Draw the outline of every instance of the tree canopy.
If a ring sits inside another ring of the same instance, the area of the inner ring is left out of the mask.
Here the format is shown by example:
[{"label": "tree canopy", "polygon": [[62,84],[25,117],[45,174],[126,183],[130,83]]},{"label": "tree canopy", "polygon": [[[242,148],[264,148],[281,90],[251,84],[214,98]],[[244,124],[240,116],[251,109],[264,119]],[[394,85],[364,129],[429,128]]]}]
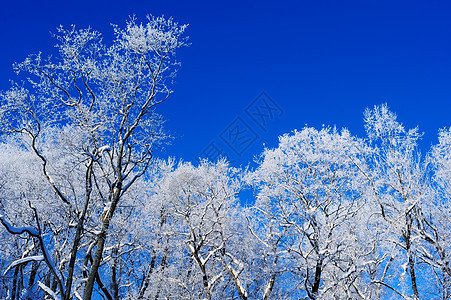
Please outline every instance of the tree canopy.
[{"label": "tree canopy", "polygon": [[16,83],[0,97],[0,186],[2,192],[0,196],[0,297],[11,299],[380,299],[447,299],[451,297],[450,236],[451,129],[440,129],[438,142],[423,156],[419,150],[420,132],[418,128],[406,129],[385,103],[364,111],[365,137],[357,137],[347,130],[324,126],[320,128],[305,127],[280,136],[278,147],[264,149],[257,159],[255,168],[233,167],[224,159],[194,163],[155,157],[155,149],[164,144],[168,137],[162,127],[164,119],[155,111],[171,94],[171,82],[179,65],[175,53],[187,44],[184,26],[166,18],[149,16],[144,24],[131,17],[124,28],[114,26],[115,38],[110,45],[104,44],[100,33],[90,29],[60,28],[55,36],[57,55],[34,54],[14,66],[23,80]]}]

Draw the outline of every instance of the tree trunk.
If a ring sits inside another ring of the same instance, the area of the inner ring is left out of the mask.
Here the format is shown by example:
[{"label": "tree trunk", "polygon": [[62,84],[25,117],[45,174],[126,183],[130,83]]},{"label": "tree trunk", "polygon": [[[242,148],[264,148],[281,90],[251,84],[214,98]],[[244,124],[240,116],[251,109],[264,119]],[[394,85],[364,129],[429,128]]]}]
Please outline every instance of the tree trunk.
[{"label": "tree trunk", "polygon": [[86,172],[86,177],[85,181],[86,189],[85,201],[82,213],[79,217],[78,224],[77,222],[76,232],[72,248],[71,253],[68,270],[68,274],[66,284],[66,294],[65,298],[70,300],[71,286],[72,288],[73,277],[75,266],[76,258],[82,234],[83,228],[83,224],[90,200],[90,196],[92,191],[92,175],[93,159],[91,159]]},{"label": "tree trunk", "polygon": [[[39,265],[40,264],[36,261],[33,261],[32,266],[32,268],[30,272],[30,275],[28,283],[28,289],[29,293],[30,293],[33,287],[37,273]],[[29,295],[26,299],[28,300],[32,300]]]},{"label": "tree trunk", "polygon": [[407,229],[404,235],[405,242],[406,246],[406,251],[408,256],[409,270],[411,280],[411,284],[413,292],[415,296],[415,299],[420,299],[417,284],[415,269],[415,265],[412,254],[411,243],[411,232],[412,218],[410,214],[409,213],[406,217],[407,225]]},{"label": "tree trunk", "polygon": [[11,296],[11,300],[15,300],[16,299],[17,283],[17,279],[19,271],[19,267],[17,266],[16,266],[13,279],[12,289]]},{"label": "tree trunk", "polygon": [[115,211],[117,205],[119,201],[122,189],[122,181],[119,179],[117,185],[114,189],[112,198],[111,205],[105,216],[103,216],[101,233],[99,234],[96,251],[89,275],[87,280],[83,297],[83,300],[91,300],[95,279],[103,257],[103,252],[105,244],[107,233],[109,227],[110,221]]},{"label": "tree trunk", "polygon": [[314,283],[312,287],[312,294],[311,292],[312,299],[316,299],[317,298],[320,286],[321,277],[322,269],[322,259],[321,259],[319,260],[318,260],[316,265],[315,272]]},{"label": "tree trunk", "polygon": [[112,287],[111,287],[113,295],[114,300],[119,300],[119,288],[117,272],[117,268],[118,264],[117,259],[118,261],[117,253],[117,249],[116,247],[113,251],[113,255],[114,259],[113,258],[112,275],[112,284],[111,282]]}]

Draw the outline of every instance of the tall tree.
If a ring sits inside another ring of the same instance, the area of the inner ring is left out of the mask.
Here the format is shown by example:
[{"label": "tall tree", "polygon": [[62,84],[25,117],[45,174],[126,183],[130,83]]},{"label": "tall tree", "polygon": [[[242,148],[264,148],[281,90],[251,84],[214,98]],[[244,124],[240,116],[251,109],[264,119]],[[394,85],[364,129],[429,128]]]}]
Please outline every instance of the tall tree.
[{"label": "tall tree", "polygon": [[451,208],[450,204],[451,194],[451,128],[444,128],[439,131],[438,138],[438,143],[434,145],[428,155],[427,159],[431,172],[428,193],[426,199],[422,204],[422,213],[419,219],[419,234],[422,238],[423,242],[419,250],[419,256],[420,260],[433,268],[435,272],[430,272],[431,280],[434,279],[435,291],[441,295],[441,299],[447,299],[451,297],[451,230],[450,226],[451,214]]},{"label": "tall tree", "polygon": [[247,291],[242,281],[243,264],[241,260],[245,253],[238,248],[236,242],[242,235],[242,229],[236,226],[242,221],[237,196],[241,188],[241,183],[238,176],[238,170],[230,167],[222,160],[214,164],[204,161],[196,168],[189,163],[182,163],[174,170],[166,175],[156,192],[155,197],[166,204],[169,221],[172,225],[168,233],[175,237],[180,237],[178,244],[183,246],[180,250],[187,254],[192,267],[190,271],[192,278],[198,278],[197,282],[186,282],[185,286],[193,286],[188,289],[195,291],[195,286],[199,287],[198,292],[194,294],[199,298],[214,299],[222,299],[233,298],[235,294],[242,299],[247,299]]},{"label": "tall tree", "polygon": [[[372,143],[373,151],[367,160],[371,174],[367,177],[373,192],[372,198],[380,207],[380,211],[376,214],[378,218],[373,218],[375,228],[382,226],[377,230],[372,231],[375,240],[378,234],[384,235],[383,244],[377,245],[381,254],[384,250],[384,270],[380,275],[379,279],[375,279],[373,283],[389,289],[404,297],[411,293],[414,299],[420,299],[417,254],[417,248],[419,219],[422,213],[421,208],[426,192],[426,170],[418,149],[418,141],[421,136],[417,128],[407,130],[397,119],[396,115],[384,104],[365,111],[365,125],[369,139]],[[389,272],[393,268],[403,268],[409,274],[407,286],[400,282],[396,272]]]},{"label": "tall tree", "polygon": [[362,189],[362,177],[357,166],[363,159],[361,151],[362,147],[356,147],[363,142],[351,136],[347,129],[339,133],[336,129],[324,128],[319,131],[313,128],[305,128],[301,131],[297,131],[280,137],[278,147],[274,149],[267,149],[263,152],[260,165],[253,175],[257,198],[256,206],[269,218],[273,234],[272,241],[277,236],[277,243],[273,242],[274,247],[281,247],[293,258],[288,270],[297,275],[299,279],[297,290],[303,290],[309,299],[318,299],[327,295],[352,298],[361,289],[354,283],[359,274],[354,253],[357,238],[355,221],[365,203],[361,201]]},{"label": "tall tree", "polygon": [[[41,250],[58,286],[59,297],[70,300],[73,296],[74,274],[77,268],[76,264],[80,255],[85,256],[90,265],[84,288],[83,299],[91,299],[95,281],[109,299],[111,294],[101,282],[99,268],[104,257],[105,245],[111,223],[122,199],[137,180],[143,176],[151,163],[154,149],[167,137],[162,130],[161,118],[154,109],[171,95],[170,82],[175,75],[178,64],[175,58],[175,51],[187,43],[183,36],[186,26],[180,26],[171,19],[149,16],[146,24],[138,23],[131,17],[124,29],[114,26],[115,38],[110,46],[104,45],[100,33],[91,29],[59,28],[56,35],[58,54],[46,58],[40,53],[29,56],[24,62],[14,65],[17,72],[25,75],[27,83],[15,83],[10,90],[2,94],[0,112],[0,131],[19,140],[22,148],[34,154],[41,169],[41,174],[58,199],[60,207],[71,220],[49,230],[63,233],[62,240],[55,241],[53,254],[41,244]],[[42,213],[30,204],[34,217],[35,228],[25,232],[43,242],[46,225],[41,223]],[[10,233],[17,234],[24,232],[9,223],[6,217],[1,217],[2,223]],[[59,241],[70,249],[59,253],[56,246]],[[55,291],[42,284],[44,290],[54,297]],[[85,241],[89,234],[95,243]],[[54,199],[51,193],[46,196]],[[82,247],[86,253],[80,253]]]}]

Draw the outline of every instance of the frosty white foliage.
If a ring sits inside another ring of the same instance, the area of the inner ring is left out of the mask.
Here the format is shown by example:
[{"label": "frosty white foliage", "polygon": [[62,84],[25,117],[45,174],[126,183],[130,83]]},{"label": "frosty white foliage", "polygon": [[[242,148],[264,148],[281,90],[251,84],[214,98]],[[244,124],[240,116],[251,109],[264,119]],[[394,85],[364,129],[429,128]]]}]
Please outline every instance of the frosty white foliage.
[{"label": "frosty white foliage", "polygon": [[[198,271],[202,277],[205,296],[209,299],[215,298],[215,289],[221,290],[221,283],[216,279],[227,275],[221,274],[222,270],[218,264],[227,260],[224,252],[231,240],[235,238],[237,233],[233,232],[233,221],[234,211],[237,207],[236,197],[241,185],[236,176],[238,170],[229,167],[225,161],[219,161],[216,165],[203,161],[197,168],[188,163],[180,163],[175,170],[167,174],[157,190],[155,197],[167,205],[167,210],[172,219],[174,234],[181,237],[194,263],[198,265]],[[237,285],[239,285],[238,274],[232,268],[228,268],[231,276],[235,277]],[[212,258],[220,256],[217,260]]]},{"label": "frosty white foliage", "polygon": [[61,298],[54,292],[47,286],[43,283],[39,281],[36,282],[39,287],[49,295],[55,300],[60,300]]},{"label": "frosty white foliage", "polygon": [[447,129],[441,129],[438,134],[438,144],[433,147],[430,156],[431,162],[433,165],[438,183],[448,190],[451,188],[449,180],[451,177],[451,157],[449,154],[451,151],[451,128]]},{"label": "frosty white foliage", "polygon": [[368,108],[365,110],[364,115],[365,127],[367,131],[368,136],[373,139],[384,137],[393,137],[400,134],[404,132],[404,128],[401,124],[396,121],[397,117],[395,113],[391,112],[386,104],[382,104],[384,105],[375,106],[372,110]]},{"label": "frosty white foliage", "polygon": [[[355,261],[354,253],[355,247],[355,219],[362,207],[358,200],[361,195],[361,186],[362,178],[359,168],[362,157],[362,142],[352,137],[346,129],[339,133],[336,129],[324,128],[319,131],[313,128],[305,128],[301,131],[294,131],[291,135],[287,134],[279,138],[279,147],[265,150],[262,156],[262,161],[255,173],[250,175],[250,179],[258,190],[256,205],[271,219],[271,228],[276,224],[276,231],[265,233],[268,239],[271,235],[284,235],[285,242],[273,246],[286,250],[293,259],[293,263],[304,268],[306,273],[300,272],[298,280],[305,283],[307,293],[314,297],[319,293],[320,281],[322,282],[323,289],[333,294],[340,294],[349,289],[346,282],[341,282],[334,278],[335,268],[349,269]],[[349,274],[348,278],[340,279],[353,281],[354,274]]]},{"label": "frosty white foliage", "polygon": [[[149,22],[145,24],[137,24],[135,18],[133,18],[128,22],[125,30],[123,31],[116,28],[117,32],[121,37],[121,43],[124,48],[133,50],[140,53],[144,53],[152,51],[159,51],[162,49],[175,49],[183,45],[183,41],[179,39],[187,27],[187,25],[178,26],[178,24],[174,22],[172,18],[166,19],[162,17],[154,17],[149,18]],[[174,28],[170,32],[166,28]]]}]

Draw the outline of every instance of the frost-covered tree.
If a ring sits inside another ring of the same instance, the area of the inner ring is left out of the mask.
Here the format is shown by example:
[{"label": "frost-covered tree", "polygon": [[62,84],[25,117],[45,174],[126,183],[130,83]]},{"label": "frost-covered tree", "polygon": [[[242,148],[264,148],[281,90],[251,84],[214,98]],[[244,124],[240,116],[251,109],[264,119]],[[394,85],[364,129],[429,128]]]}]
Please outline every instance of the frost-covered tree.
[{"label": "frost-covered tree", "polygon": [[15,299],[209,299],[411,299],[449,299],[451,295],[451,205],[451,129],[440,129],[438,142],[423,158],[419,151],[420,132],[415,128],[407,131],[385,104],[364,111],[367,139],[356,138],[346,129],[306,127],[281,136],[277,147],[263,151],[254,170],[233,168],[225,161],[192,163],[155,159],[154,152],[167,138],[155,108],[170,96],[170,83],[178,66],[174,51],[187,44],[183,35],[185,28],[169,19],[149,17],[145,25],[130,19],[124,29],[114,26],[115,37],[110,47],[104,44],[99,33],[92,30],[57,29],[57,54],[44,59],[41,53],[29,57],[14,68],[27,79],[14,85],[0,96],[0,190],[0,298]]},{"label": "frost-covered tree", "polygon": [[[39,168],[35,165],[36,159],[29,153],[18,147],[14,143],[10,143],[3,148],[0,154],[0,179],[2,191],[2,195],[0,198],[0,216],[6,213],[10,216],[9,221],[14,224],[22,222],[26,224],[34,224],[33,216],[33,212],[29,207],[28,201],[32,200],[38,202],[50,190],[45,188],[45,181],[36,176],[39,172]],[[24,235],[19,239],[7,232],[5,228],[1,225],[0,232],[2,239],[2,243],[0,247],[0,259],[1,263],[0,268],[2,283],[0,292],[1,298],[6,298],[17,299],[23,295],[31,298],[36,297],[39,293],[35,286],[38,280],[43,280],[41,272],[47,273],[49,269],[41,270],[37,270],[36,267],[42,264],[43,257],[39,252],[39,243],[32,236]],[[38,208],[49,209],[47,212],[51,211],[51,206],[47,207],[41,206]],[[58,214],[54,216],[55,222],[58,218]]]},{"label": "frost-covered tree", "polygon": [[380,206],[379,212],[375,209],[369,222],[373,227],[373,241],[380,240],[380,244],[374,245],[379,256],[376,260],[382,262],[383,270],[373,279],[372,283],[394,292],[403,297],[410,295],[415,299],[420,299],[420,291],[419,282],[425,280],[427,271],[417,259],[419,248],[418,228],[421,224],[422,206],[425,198],[427,186],[425,179],[425,165],[421,158],[418,148],[418,141],[421,135],[417,128],[406,130],[402,124],[398,122],[395,114],[388,109],[387,105],[381,105],[365,111],[365,126],[373,149],[372,154],[367,160],[370,171],[367,175],[373,194],[369,197]]},{"label": "frost-covered tree", "polygon": [[311,128],[305,128],[301,131],[297,131],[280,137],[278,147],[274,149],[267,149],[263,152],[260,165],[256,171],[251,175],[257,198],[256,208],[266,216],[264,236],[259,237],[271,250],[274,261],[278,260],[284,250],[284,256],[289,255],[291,261],[287,267],[290,273],[295,275],[298,284],[291,287],[302,297],[304,293],[308,298],[317,299],[325,297],[354,298],[354,294],[359,294],[362,287],[358,286],[356,279],[359,275],[359,261],[354,252],[358,249],[358,221],[360,212],[365,204],[362,199],[362,177],[358,167],[363,158],[359,140],[351,136],[347,129],[339,132],[335,129],[325,128],[318,130]]},{"label": "frost-covered tree", "polygon": [[[132,213],[123,206],[134,184],[140,180],[152,164],[153,152],[167,137],[162,130],[161,118],[155,111],[156,106],[166,100],[171,93],[170,84],[178,65],[175,56],[176,50],[185,45],[187,40],[183,37],[186,26],[180,26],[171,19],[150,16],[145,24],[137,23],[134,17],[128,21],[125,28],[114,27],[115,37],[110,46],[105,45],[99,32],[90,29],[60,28],[55,36],[58,53],[47,57],[40,53],[30,56],[23,62],[15,65],[15,70],[26,78],[25,82],[15,83],[12,88],[1,95],[0,118],[0,130],[4,137],[16,140],[19,150],[33,155],[29,168],[34,171],[39,166],[36,182],[45,179],[45,186],[39,187],[40,191],[31,198],[26,195],[32,191],[25,186],[21,186],[24,202],[19,206],[26,220],[10,211],[10,206],[2,205],[1,220],[5,229],[18,237],[31,239],[50,273],[51,280],[47,283],[39,281],[39,285],[45,293],[54,298],[69,299],[76,298],[91,299],[95,285],[107,299],[119,299],[117,272],[118,257],[128,251],[126,245],[130,241],[108,246],[108,239],[114,239],[111,228],[115,227],[114,234],[120,234],[121,230],[129,230],[123,222],[130,222],[123,214]],[[101,271],[101,266],[111,260],[114,266],[110,274]],[[3,186],[11,187],[18,183],[5,176]],[[111,288],[104,285],[105,277],[110,277]],[[131,283],[123,282],[124,287]]]},{"label": "frost-covered tree", "polygon": [[419,251],[419,259],[434,269],[430,274],[434,287],[434,291],[442,297],[439,299],[447,299],[451,297],[451,227],[451,202],[451,129],[440,129],[438,137],[438,144],[433,146],[431,150],[428,154],[428,161],[431,171],[428,193],[426,200],[422,204],[422,214],[420,217],[420,225],[419,232],[423,242]]},{"label": "frost-covered tree", "polygon": [[243,222],[244,218],[240,211],[240,206],[237,196],[241,188],[238,170],[230,167],[223,159],[214,164],[204,161],[196,168],[189,163],[181,163],[164,177],[155,192],[154,199],[162,203],[165,216],[165,223],[170,224],[166,229],[167,239],[172,240],[171,244],[179,249],[177,256],[168,257],[172,264],[187,268],[176,273],[168,274],[185,289],[185,295],[189,295],[188,299],[234,299],[238,297],[242,299],[247,299],[248,295],[245,284],[250,279],[246,277],[243,260],[248,254],[248,247],[239,241],[243,239],[243,233],[246,229]]}]

